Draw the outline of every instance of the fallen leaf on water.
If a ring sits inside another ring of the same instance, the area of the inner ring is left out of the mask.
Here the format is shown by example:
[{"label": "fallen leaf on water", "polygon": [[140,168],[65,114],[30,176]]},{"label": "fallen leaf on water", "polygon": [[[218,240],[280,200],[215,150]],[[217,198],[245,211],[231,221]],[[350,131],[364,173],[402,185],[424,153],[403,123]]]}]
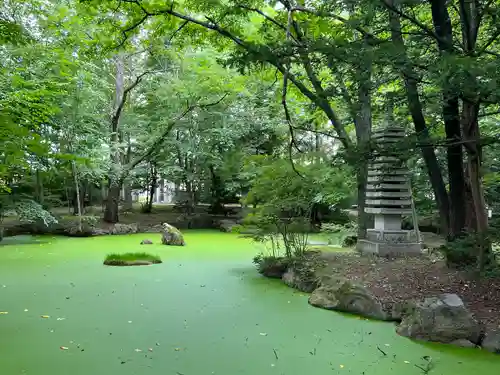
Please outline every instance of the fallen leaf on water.
[{"label": "fallen leaf on water", "polygon": [[410,362],[405,360],[404,363],[406,364],[410,364]]},{"label": "fallen leaf on water", "polygon": [[142,352],[142,350],[140,349],[135,349],[135,352]]},{"label": "fallen leaf on water", "polygon": [[153,352],[153,348],[149,348],[148,351]]},{"label": "fallen leaf on water", "polygon": [[24,309],[24,312],[28,312],[29,310],[28,309]]},{"label": "fallen leaf on water", "polygon": [[180,351],[182,349],[178,348],[173,349],[176,351]]},{"label": "fallen leaf on water", "polygon": [[389,344],[383,344],[387,347],[389,347],[391,345]]},{"label": "fallen leaf on water", "polygon": [[0,315],[6,315],[9,313],[5,311],[0,311]]},{"label": "fallen leaf on water", "polygon": [[51,317],[47,315],[43,315],[42,314],[41,318],[47,319]]},{"label": "fallen leaf on water", "polygon": [[260,333],[261,336],[267,336],[267,333]]},{"label": "fallen leaf on water", "polygon": [[63,350],[67,350],[70,348],[63,346],[61,346],[60,349]]},{"label": "fallen leaf on water", "polygon": [[128,321],[129,324],[133,322],[132,321]]},{"label": "fallen leaf on water", "polygon": [[342,364],[338,367],[343,368],[344,368],[344,364],[343,366]]},{"label": "fallen leaf on water", "polygon": [[61,321],[67,319],[65,318],[57,318],[57,321]]}]

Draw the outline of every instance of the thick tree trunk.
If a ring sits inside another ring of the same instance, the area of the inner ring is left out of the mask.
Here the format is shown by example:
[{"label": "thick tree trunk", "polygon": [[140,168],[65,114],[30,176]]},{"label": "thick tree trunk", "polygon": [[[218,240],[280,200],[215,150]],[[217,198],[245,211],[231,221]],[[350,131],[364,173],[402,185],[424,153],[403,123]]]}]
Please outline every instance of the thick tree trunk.
[{"label": "thick tree trunk", "polygon": [[467,168],[471,197],[471,211],[475,220],[471,222],[475,225],[478,240],[476,252],[477,258],[477,266],[479,271],[482,271],[485,265],[489,262],[491,250],[491,245],[488,240],[488,220],[486,207],[484,199],[484,193],[482,183],[481,169],[482,161],[482,150],[480,142],[480,131],[478,123],[479,104],[464,100],[462,108],[462,124],[464,139],[464,144],[467,151]]},{"label": "thick tree trunk", "polygon": [[423,113],[414,70],[408,62],[406,54],[406,50],[401,32],[401,25],[399,15],[394,12],[389,11],[390,22],[392,38],[395,45],[403,51],[404,55],[403,61],[398,62],[397,65],[400,70],[405,87],[409,109],[419,141],[421,145],[420,149],[425,163],[441,220],[442,232],[448,236],[450,233],[450,214],[449,199],[439,164],[430,138],[429,133]]},{"label": "thick tree trunk", "polygon": [[119,219],[119,207],[121,188],[122,183],[116,182],[112,183],[111,180],[107,192],[107,196],[104,214],[104,221],[108,223],[118,223]]},{"label": "thick tree trunk", "polygon": [[123,188],[124,196],[123,210],[126,211],[131,211],[133,207],[132,190],[131,186],[129,181],[125,181],[124,184]]},{"label": "thick tree trunk", "polygon": [[[465,228],[466,212],[464,203],[465,199],[465,183],[463,163],[463,150],[460,144],[453,145],[461,140],[461,135],[458,94],[454,88],[450,86],[449,79],[444,79],[442,90],[443,104],[442,111],[447,141],[452,144],[447,149],[447,160],[449,180],[450,219],[450,227],[449,240],[461,235]],[[438,47],[443,56],[445,56],[453,53],[453,32],[451,20],[447,8],[447,0],[436,0],[431,3],[432,16],[435,32],[439,36]]]},{"label": "thick tree trunk", "polygon": [[37,169],[36,172],[36,192],[37,202],[41,205],[45,204],[44,203],[44,193],[43,176],[39,169]]}]

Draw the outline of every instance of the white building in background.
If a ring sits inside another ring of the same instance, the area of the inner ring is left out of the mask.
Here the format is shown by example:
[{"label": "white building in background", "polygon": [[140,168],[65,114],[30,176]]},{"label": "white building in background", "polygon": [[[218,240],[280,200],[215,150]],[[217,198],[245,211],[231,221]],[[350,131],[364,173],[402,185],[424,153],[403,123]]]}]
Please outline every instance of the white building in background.
[{"label": "white building in background", "polygon": [[[153,204],[175,204],[175,184],[167,181],[161,178],[159,181],[153,197]],[[146,201],[149,195],[149,189],[145,190],[133,190],[132,193],[133,201],[137,202]]]}]

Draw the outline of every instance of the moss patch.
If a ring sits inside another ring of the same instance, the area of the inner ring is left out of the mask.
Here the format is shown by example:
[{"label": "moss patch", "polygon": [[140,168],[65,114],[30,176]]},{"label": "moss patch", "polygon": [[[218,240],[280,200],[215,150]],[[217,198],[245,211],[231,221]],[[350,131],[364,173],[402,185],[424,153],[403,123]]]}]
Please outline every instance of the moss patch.
[{"label": "moss patch", "polygon": [[154,255],[143,252],[139,252],[137,253],[125,253],[119,254],[113,253],[107,255],[104,261],[104,265],[117,266],[128,266],[145,265],[158,264],[162,262],[159,256]]}]

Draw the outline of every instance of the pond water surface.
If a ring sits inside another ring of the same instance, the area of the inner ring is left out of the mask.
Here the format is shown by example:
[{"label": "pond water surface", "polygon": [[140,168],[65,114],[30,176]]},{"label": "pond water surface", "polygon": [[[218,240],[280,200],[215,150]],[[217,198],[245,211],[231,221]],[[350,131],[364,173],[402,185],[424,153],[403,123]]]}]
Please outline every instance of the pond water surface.
[{"label": "pond water surface", "polygon": [[[146,375],[150,374],[175,375],[300,375],[353,374],[378,375],[423,374],[430,361],[432,368],[428,374],[455,375],[478,373],[485,375],[500,374],[500,356],[475,350],[417,343],[396,335],[393,324],[370,321],[314,308],[307,304],[307,295],[288,288],[279,282],[259,277],[251,263],[251,257],[260,250],[249,241],[226,233],[194,231],[186,233],[187,247],[179,248],[157,245],[139,246],[140,240],[148,237],[159,243],[159,234],[101,237],[82,239],[58,238],[41,238],[34,243],[12,241],[0,247],[0,375]],[[145,267],[104,267],[102,261],[108,252],[146,251],[161,255],[164,264]]]}]

